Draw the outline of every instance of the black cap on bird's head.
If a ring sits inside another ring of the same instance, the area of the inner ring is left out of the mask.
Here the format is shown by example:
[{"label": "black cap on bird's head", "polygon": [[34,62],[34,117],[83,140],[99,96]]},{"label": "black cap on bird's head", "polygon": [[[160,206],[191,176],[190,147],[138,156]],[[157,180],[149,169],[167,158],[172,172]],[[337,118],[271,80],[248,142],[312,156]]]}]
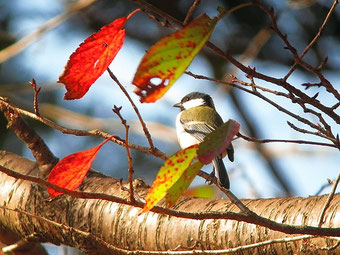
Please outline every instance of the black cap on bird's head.
[{"label": "black cap on bird's head", "polygon": [[182,110],[188,109],[194,107],[200,106],[204,106],[213,107],[214,109],[214,104],[212,98],[207,94],[199,92],[191,92],[182,98],[180,102],[173,105],[174,107],[178,107]]}]

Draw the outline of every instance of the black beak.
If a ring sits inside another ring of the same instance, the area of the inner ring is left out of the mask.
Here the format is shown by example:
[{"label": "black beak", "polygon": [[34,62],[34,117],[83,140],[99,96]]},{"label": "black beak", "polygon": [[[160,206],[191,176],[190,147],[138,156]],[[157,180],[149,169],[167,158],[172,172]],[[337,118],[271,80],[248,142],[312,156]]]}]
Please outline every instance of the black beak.
[{"label": "black beak", "polygon": [[182,104],[181,103],[177,103],[172,106],[175,107],[181,108],[182,106]]}]

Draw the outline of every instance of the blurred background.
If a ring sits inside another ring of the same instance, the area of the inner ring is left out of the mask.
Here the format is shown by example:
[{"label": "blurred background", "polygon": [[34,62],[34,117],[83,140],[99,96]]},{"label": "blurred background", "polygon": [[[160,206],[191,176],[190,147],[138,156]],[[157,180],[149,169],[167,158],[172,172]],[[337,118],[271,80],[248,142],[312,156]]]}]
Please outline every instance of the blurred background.
[{"label": "blurred background", "polygon": [[[130,142],[145,146],[149,146],[132,107],[122,92],[105,71],[82,99],[70,101],[63,101],[64,85],[56,83],[69,57],[83,40],[101,27],[120,17],[125,16],[139,6],[132,1],[104,0],[82,1],[87,7],[64,17],[59,25],[51,19],[64,13],[78,1],[63,0],[33,0],[29,2],[22,0],[0,0],[0,48],[4,52],[8,46],[25,37],[49,23],[47,31],[41,32],[39,38],[30,38],[28,47],[19,47],[18,54],[8,57],[0,54],[0,96],[9,97],[12,103],[27,110],[33,111],[33,92],[29,84],[33,77],[41,89],[39,96],[39,108],[41,114],[63,126],[88,130],[97,128],[124,138],[125,131],[118,118],[112,111],[113,105],[122,106],[122,114],[131,126]],[[174,30],[163,27],[143,13],[137,13],[125,26],[127,35],[124,46],[110,66],[111,69],[130,94],[148,125],[156,147],[170,155],[180,149],[173,129],[178,109],[171,107],[186,94],[193,91],[209,93],[215,101],[217,109],[225,121],[231,118],[241,123],[241,132],[251,137],[278,139],[297,139],[326,142],[320,138],[296,132],[287,125],[287,120],[300,127],[305,127],[260,99],[241,91],[208,81],[198,80],[184,74],[162,99],[154,104],[141,104],[133,91],[134,87],[131,83],[138,65],[146,50],[159,39]],[[284,196],[307,196],[327,193],[330,189],[326,178],[334,179],[339,172],[339,152],[335,149],[320,146],[274,143],[258,145],[238,139],[234,141],[235,162],[225,161],[231,181],[231,189],[239,198],[262,198]],[[260,72],[278,78],[284,77],[294,62],[291,55],[277,35],[273,34],[268,17],[258,7],[251,5],[234,12],[220,20],[210,40],[223,50],[229,49],[233,56]],[[262,1],[274,7],[280,28],[300,54],[317,33],[333,2],[334,1]],[[328,61],[323,70],[323,74],[339,91],[340,75],[340,10],[337,6],[321,37],[304,59],[316,67],[328,56]],[[98,144],[102,139],[91,137],[80,137],[64,134],[30,119],[26,120],[43,138],[54,154],[60,158],[77,151],[87,149]],[[247,82],[245,76],[206,47],[187,69],[195,73],[219,79],[229,79],[230,73]],[[112,143],[104,145],[92,167],[112,177],[127,179],[128,171],[125,148]],[[163,161],[154,157],[137,151],[132,151],[135,176],[151,184]],[[5,118],[0,114],[0,148],[33,159],[31,152],[12,132],[7,130]],[[160,1],[148,1],[179,20],[183,21],[193,1],[164,0]],[[216,7],[221,6],[227,10],[245,2],[241,1],[219,1],[203,0],[193,13],[193,18],[205,12],[211,17],[217,15]],[[314,75],[298,68],[287,81],[303,91],[302,83],[319,81]],[[301,108],[284,99],[268,95],[268,97],[286,108],[315,122],[317,118],[305,114]],[[320,92],[318,99],[329,107],[337,102],[323,89],[315,87],[305,91],[310,95]],[[340,127],[327,118],[335,134],[340,132]],[[258,84],[279,91],[275,86],[258,81]],[[193,185],[204,185],[204,179],[196,178]],[[213,166],[208,166],[203,170],[210,172]]]}]

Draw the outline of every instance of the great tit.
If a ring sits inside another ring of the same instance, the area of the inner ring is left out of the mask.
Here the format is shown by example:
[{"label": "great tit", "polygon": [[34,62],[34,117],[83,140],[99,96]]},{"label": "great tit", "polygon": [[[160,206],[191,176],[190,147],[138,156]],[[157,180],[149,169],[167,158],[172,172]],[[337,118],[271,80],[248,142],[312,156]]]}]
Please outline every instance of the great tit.
[{"label": "great tit", "polygon": [[[176,130],[179,143],[182,149],[186,148],[192,145],[201,143],[207,135],[223,124],[223,120],[217,112],[212,99],[208,94],[197,92],[192,92],[182,98],[180,102],[174,105],[174,107],[179,107],[181,111],[177,116],[176,121]],[[226,152],[217,157],[213,161],[215,176],[216,176],[221,186],[227,189],[231,188],[227,172],[227,171],[222,160],[223,157],[227,154],[230,161],[234,162],[234,150],[231,142]]]}]

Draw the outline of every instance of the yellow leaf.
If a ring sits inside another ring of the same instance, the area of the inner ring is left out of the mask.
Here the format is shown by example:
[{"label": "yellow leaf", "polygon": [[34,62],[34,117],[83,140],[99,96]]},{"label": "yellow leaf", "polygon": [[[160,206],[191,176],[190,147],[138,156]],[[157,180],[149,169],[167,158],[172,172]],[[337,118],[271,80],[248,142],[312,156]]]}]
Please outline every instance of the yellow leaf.
[{"label": "yellow leaf", "polygon": [[145,199],[146,203],[141,213],[141,214],[150,210],[165,196],[167,192],[178,180],[191,163],[195,157],[198,145],[194,145],[184,149],[177,152],[168,159],[165,162],[158,173]]}]

